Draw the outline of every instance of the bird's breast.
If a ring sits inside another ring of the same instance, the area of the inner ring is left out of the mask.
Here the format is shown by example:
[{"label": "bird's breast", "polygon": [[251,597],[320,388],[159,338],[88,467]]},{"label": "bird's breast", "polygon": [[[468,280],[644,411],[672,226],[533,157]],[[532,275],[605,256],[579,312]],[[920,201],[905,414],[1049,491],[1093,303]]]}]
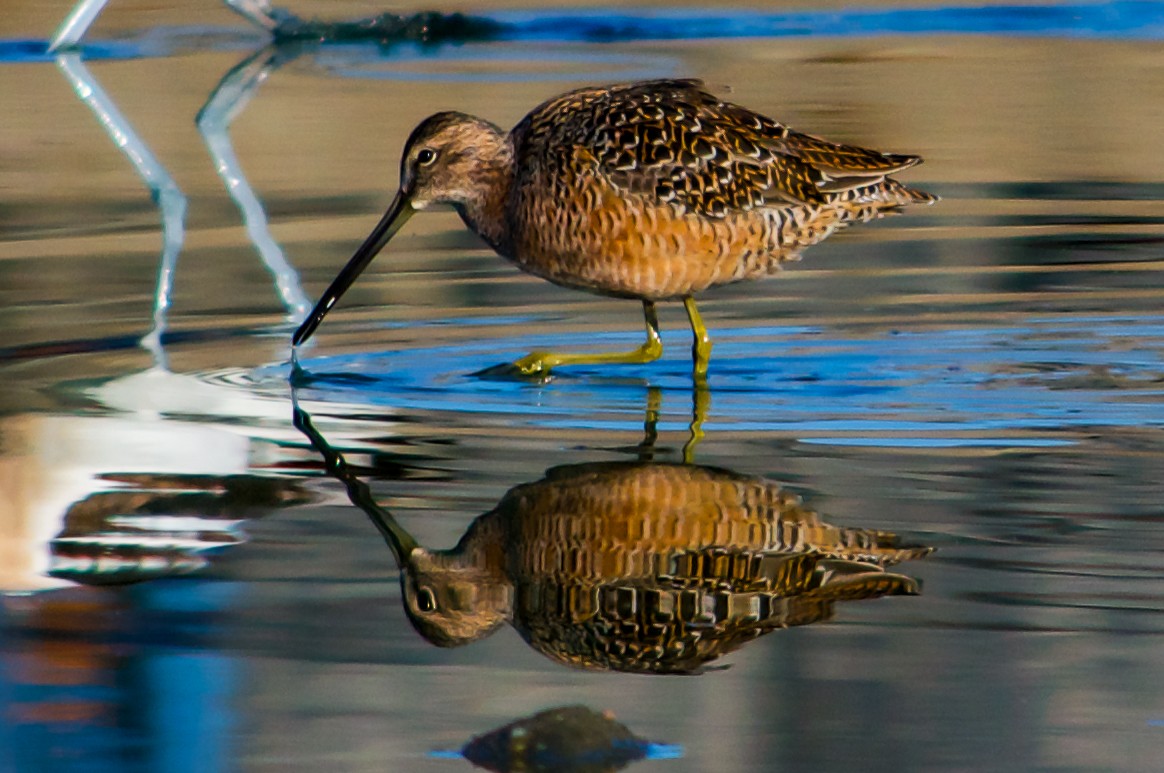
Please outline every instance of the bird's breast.
[{"label": "bird's breast", "polygon": [[511,211],[513,240],[511,259],[524,270],[558,284],[608,295],[658,300],[687,296],[713,286],[769,274],[788,253],[781,246],[778,218],[758,209],[715,218],[688,211],[680,206],[658,202],[651,196],[625,193],[604,181],[600,175],[583,172],[555,180],[535,178],[518,188]]}]

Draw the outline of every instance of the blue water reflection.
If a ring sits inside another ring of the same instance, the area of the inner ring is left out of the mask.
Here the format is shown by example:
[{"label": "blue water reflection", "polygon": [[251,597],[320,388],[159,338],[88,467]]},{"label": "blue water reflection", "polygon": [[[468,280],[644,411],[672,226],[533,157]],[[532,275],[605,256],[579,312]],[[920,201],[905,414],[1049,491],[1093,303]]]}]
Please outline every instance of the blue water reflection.
[{"label": "blue water reflection", "polygon": [[[788,432],[820,443],[835,433],[843,443],[907,445],[1045,445],[1071,442],[1068,431],[1093,427],[1147,427],[1164,425],[1164,328],[1156,317],[1034,319],[1020,326],[906,332],[860,339],[832,337],[825,331],[802,328],[736,328],[718,332],[709,380],[714,400],[707,428],[723,431]],[[691,387],[686,346],[672,340],[663,361],[643,366],[563,368],[551,384],[483,380],[470,374],[535,348],[626,347],[633,334],[606,333],[489,338],[487,329],[465,344],[301,359],[303,394],[309,400],[421,410],[503,415],[518,425],[547,428],[628,429],[640,420],[648,386],[675,397],[664,406],[660,429],[678,429]],[[278,382],[289,373],[285,366],[270,366],[243,379]]]},{"label": "blue water reflection", "polygon": [[[433,55],[443,42],[460,44],[472,40],[501,40],[511,42],[606,42],[804,37],[861,37],[960,34],[1143,40],[1157,40],[1164,36],[1164,3],[1157,0],[1112,0],[1108,2],[1088,2],[880,9],[859,8],[771,13],[750,10],[630,8],[613,14],[609,9],[491,11],[469,16],[469,37],[395,50],[393,56]],[[83,43],[82,50],[85,59],[116,59],[165,56],[193,48],[232,50],[250,47],[263,36],[256,30],[244,33],[205,27],[156,29],[127,40]],[[29,39],[0,41],[0,63],[46,61],[52,58],[44,43]],[[345,25],[339,43],[358,43],[361,37],[374,40],[383,36],[371,17],[369,26]],[[391,39],[377,44],[385,53],[392,49]]]},{"label": "blue water reflection", "polygon": [[[231,709],[240,688],[240,666],[235,657],[213,646],[219,634],[217,619],[233,605],[239,587],[221,581],[202,579],[182,582],[158,581],[116,593],[66,591],[25,604],[10,596],[0,608],[0,623],[8,633],[37,636],[38,647],[25,650],[20,669],[0,670],[0,691],[5,708],[5,721],[0,723],[0,769],[7,771],[55,771],[59,773],[105,773],[109,771],[226,771],[238,722]],[[82,642],[77,640],[78,630],[86,632]],[[0,665],[18,662],[3,658]]]}]

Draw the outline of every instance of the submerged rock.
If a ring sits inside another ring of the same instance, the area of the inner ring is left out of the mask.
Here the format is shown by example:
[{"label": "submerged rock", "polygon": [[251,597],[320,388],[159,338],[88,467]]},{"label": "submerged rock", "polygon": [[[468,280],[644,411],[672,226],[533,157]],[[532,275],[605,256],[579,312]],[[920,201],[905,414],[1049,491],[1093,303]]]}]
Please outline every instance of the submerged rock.
[{"label": "submerged rock", "polygon": [[639,759],[677,757],[681,755],[679,747],[652,743],[636,736],[608,712],[599,713],[584,706],[566,706],[547,710],[511,723],[471,740],[462,750],[462,755],[476,766],[500,773],[520,771],[524,773],[607,773],[619,770]]}]

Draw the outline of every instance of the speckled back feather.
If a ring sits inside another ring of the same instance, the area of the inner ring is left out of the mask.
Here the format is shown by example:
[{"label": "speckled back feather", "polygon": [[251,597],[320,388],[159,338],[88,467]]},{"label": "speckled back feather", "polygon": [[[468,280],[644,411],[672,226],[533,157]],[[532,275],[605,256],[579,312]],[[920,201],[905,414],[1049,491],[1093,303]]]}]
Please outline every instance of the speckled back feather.
[{"label": "speckled back feather", "polygon": [[[790,204],[839,204],[849,199],[841,193],[862,190],[860,198],[875,199],[884,176],[921,163],[918,156],[887,154],[855,146],[840,144],[792,131],[784,125],[738,105],[721,100],[704,90],[699,80],[659,80],[569,92],[534,109],[511,133],[521,156],[548,148],[583,147],[603,174],[625,193],[641,195],[710,217],[723,218],[729,213]],[[933,200],[929,195],[910,192],[916,201]],[[892,190],[894,204],[901,197],[904,190]]]}]

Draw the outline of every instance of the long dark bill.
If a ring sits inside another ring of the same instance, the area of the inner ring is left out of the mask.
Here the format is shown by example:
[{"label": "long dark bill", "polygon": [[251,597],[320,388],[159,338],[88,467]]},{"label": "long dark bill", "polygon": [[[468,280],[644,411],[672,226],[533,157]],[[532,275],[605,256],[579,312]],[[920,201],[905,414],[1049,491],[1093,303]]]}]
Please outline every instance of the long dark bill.
[{"label": "long dark bill", "polygon": [[292,339],[293,346],[298,346],[310,337],[333,306],[394,235],[415,212],[407,196],[403,191],[399,191],[381,220],[326,290],[310,314],[297,330]]}]

